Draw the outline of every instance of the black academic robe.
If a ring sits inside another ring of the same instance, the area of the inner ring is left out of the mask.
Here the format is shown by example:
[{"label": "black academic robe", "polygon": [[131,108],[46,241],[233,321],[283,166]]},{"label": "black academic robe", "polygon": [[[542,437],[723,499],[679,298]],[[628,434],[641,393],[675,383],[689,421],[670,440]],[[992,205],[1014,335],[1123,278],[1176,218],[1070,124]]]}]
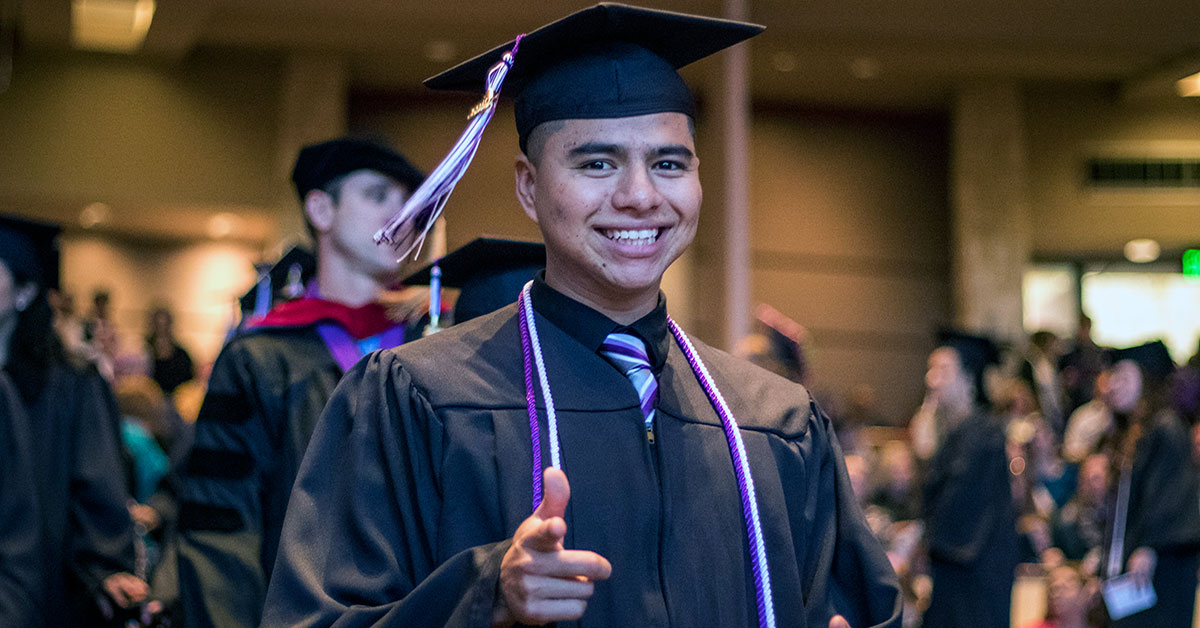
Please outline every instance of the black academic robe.
[{"label": "black academic robe", "polygon": [[[264,626],[489,626],[497,589],[500,563],[515,529],[532,512],[532,457],[516,306],[512,306],[361,362],[344,378],[326,410],[295,485],[264,615]],[[568,626],[758,626],[742,508],[728,448],[718,418],[673,341],[660,374],[654,444],[648,440],[635,390],[621,372],[538,313],[537,322],[557,413],[564,470],[571,484],[565,546],[599,552],[612,563],[612,578],[598,584],[582,619]],[[855,501],[829,418],[815,407],[802,387],[697,342],[697,347],[741,426],[758,494],[778,626],[825,628],[834,612],[845,615],[853,627],[899,626],[901,603],[895,576]],[[550,464],[544,410],[540,411],[543,465]]]},{"label": "black academic robe", "polygon": [[38,605],[47,626],[92,626],[97,617],[96,598],[101,595],[103,579],[117,572],[135,572],[135,532],[127,507],[128,495],[119,439],[119,415],[111,388],[93,366],[79,367],[65,363],[52,366],[36,399],[26,405],[34,459],[34,483],[40,508],[42,543],[40,564],[45,584],[43,595]]},{"label": "black academic robe", "polygon": [[313,324],[294,327],[253,328],[238,335],[225,346],[213,367],[206,395],[195,424],[193,446],[178,482],[179,502],[177,559],[179,610],[188,628],[257,626],[293,481],[318,418],[343,373]]},{"label": "black academic robe", "polygon": [[1190,441],[1186,427],[1174,413],[1164,412],[1155,417],[1137,444],[1130,486],[1130,496],[1123,562],[1140,546],[1154,549],[1158,557],[1153,583],[1158,600],[1154,607],[1113,623],[1120,628],[1153,627],[1173,627],[1190,628],[1196,599],[1197,569],[1200,565],[1200,477],[1190,455]]},{"label": "black academic robe", "polygon": [[40,551],[40,536],[39,513],[33,480],[34,470],[28,421],[17,392],[4,372],[0,370],[0,626],[36,626],[40,624],[40,611],[36,605],[42,593],[42,581],[39,567]]},{"label": "black academic robe", "polygon": [[976,411],[947,433],[931,462],[924,488],[925,516],[933,590],[930,604],[924,616],[924,625],[933,628],[1008,628],[1010,624],[1011,592],[1018,555],[1018,542],[1003,428],[995,418],[981,411]]}]

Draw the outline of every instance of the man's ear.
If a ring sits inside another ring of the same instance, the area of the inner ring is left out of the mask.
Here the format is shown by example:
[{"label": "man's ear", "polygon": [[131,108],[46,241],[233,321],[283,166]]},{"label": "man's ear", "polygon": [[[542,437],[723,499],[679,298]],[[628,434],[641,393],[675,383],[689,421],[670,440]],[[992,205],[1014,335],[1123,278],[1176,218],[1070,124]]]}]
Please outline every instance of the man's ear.
[{"label": "man's ear", "polygon": [[525,154],[518,154],[515,161],[514,167],[516,195],[526,215],[537,224],[538,221],[535,206],[537,169]]},{"label": "man's ear", "polygon": [[336,209],[332,196],[323,190],[312,190],[305,195],[304,210],[309,221],[317,233],[323,233],[329,230],[332,226]]},{"label": "man's ear", "polygon": [[14,295],[14,307],[19,312],[25,311],[33,301],[37,294],[38,290],[37,284],[31,281],[17,288]]}]

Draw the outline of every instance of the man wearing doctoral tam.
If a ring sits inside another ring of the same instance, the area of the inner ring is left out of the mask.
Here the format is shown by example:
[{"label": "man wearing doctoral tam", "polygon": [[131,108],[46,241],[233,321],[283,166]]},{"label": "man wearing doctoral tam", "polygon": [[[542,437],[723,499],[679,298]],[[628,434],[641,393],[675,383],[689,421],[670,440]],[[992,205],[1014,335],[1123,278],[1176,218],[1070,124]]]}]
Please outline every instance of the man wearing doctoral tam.
[{"label": "man wearing doctoral tam", "polygon": [[[521,293],[517,303],[364,361],[348,373],[326,408],[296,481],[264,614],[264,626],[504,626],[553,623],[558,626],[854,626],[899,626],[901,602],[893,572],[856,504],[830,421],[802,387],[700,343],[692,343],[670,320],[660,288],[662,273],[692,242],[702,201],[692,130],[692,99],[675,69],[759,33],[755,25],[614,5],[598,5],[523,36],[503,93],[515,96],[522,153],[515,162],[517,196],[546,243],[546,268]],[[476,89],[512,42],[429,81],[435,88]]]},{"label": "man wearing doctoral tam", "polygon": [[258,626],[290,490],[315,423],[341,376],[366,353],[420,336],[421,322],[396,316],[378,299],[383,291],[403,276],[396,254],[373,247],[372,235],[422,181],[424,176],[402,156],[382,144],[354,138],[340,138],[304,147],[298,155],[292,177],[308,226],[315,239],[316,260],[293,251],[267,274],[272,280],[258,285],[264,307],[270,307],[275,289],[286,286],[288,274],[303,276],[303,267],[315,264],[315,275],[302,299],[286,301],[250,320],[222,350],[215,363],[195,426],[194,444],[180,474],[178,528],[179,613],[188,628]]}]

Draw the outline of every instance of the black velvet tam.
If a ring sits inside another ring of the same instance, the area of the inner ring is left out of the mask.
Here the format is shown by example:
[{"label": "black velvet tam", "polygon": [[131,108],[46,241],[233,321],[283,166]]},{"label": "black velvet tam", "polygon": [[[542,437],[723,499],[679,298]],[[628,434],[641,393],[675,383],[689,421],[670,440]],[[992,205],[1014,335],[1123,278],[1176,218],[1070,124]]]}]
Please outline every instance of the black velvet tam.
[{"label": "black velvet tam", "polygon": [[390,148],[374,141],[356,138],[339,138],[306,146],[300,151],[292,173],[292,179],[301,200],[312,190],[320,189],[336,178],[360,170],[372,170],[388,175],[406,187],[411,194],[422,182],[426,176],[404,157]]}]

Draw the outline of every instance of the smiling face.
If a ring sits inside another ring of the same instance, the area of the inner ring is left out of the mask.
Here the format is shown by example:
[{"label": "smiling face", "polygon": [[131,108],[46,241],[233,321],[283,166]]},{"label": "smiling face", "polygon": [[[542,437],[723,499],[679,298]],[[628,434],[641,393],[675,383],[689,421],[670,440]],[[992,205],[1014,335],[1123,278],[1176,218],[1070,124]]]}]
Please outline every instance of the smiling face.
[{"label": "smiling face", "polygon": [[525,156],[518,157],[516,169],[517,194],[526,213],[539,224],[547,249],[546,280],[552,287],[617,319],[633,317],[630,322],[654,307],[664,271],[688,247],[696,232],[702,196],[690,118],[680,113],[661,113],[627,118],[570,120],[554,124],[538,150],[536,164]]}]

